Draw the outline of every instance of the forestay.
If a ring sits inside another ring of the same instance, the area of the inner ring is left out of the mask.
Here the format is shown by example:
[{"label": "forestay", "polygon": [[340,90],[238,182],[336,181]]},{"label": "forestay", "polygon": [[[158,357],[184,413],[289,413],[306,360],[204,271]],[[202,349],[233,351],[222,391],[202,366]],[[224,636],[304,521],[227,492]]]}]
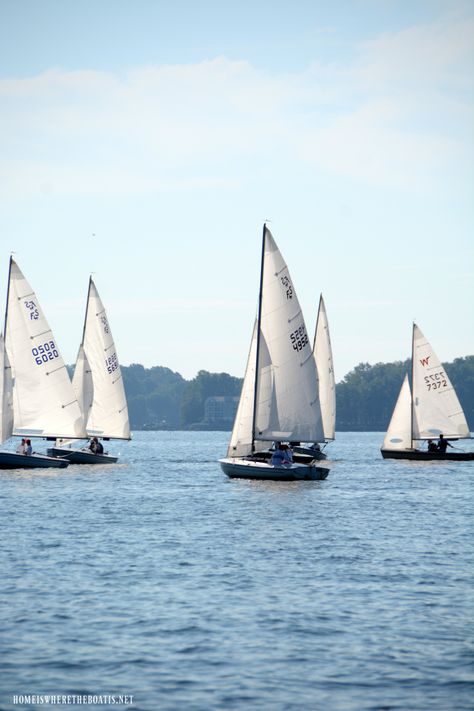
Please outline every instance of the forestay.
[{"label": "forestay", "polygon": [[278,440],[299,441],[323,441],[324,437],[319,400],[316,366],[301,310],[287,266],[269,230],[265,226],[262,284],[261,313],[260,321],[256,419],[254,433],[254,439],[269,441]]},{"label": "forestay", "polygon": [[313,348],[319,382],[319,395],[324,435],[326,441],[334,440],[335,436],[335,426],[336,408],[335,381],[332,352],[327,315],[324,301],[321,294]]},{"label": "forestay", "polygon": [[73,379],[80,403],[84,409],[87,435],[121,439],[130,439],[128,410],[122,377],[113,337],[105,310],[93,280],[90,279],[83,338]]},{"label": "forestay", "polygon": [[10,267],[5,340],[8,355],[12,370],[13,384],[14,433],[18,435],[50,437],[81,438],[86,436],[81,412],[72,387],[70,379],[56,341],[40,306],[36,295],[13,259],[10,260]]},{"label": "forestay", "polygon": [[406,374],[404,379],[383,444],[383,449],[396,450],[403,450],[412,448],[411,415],[411,394],[408,377]]},{"label": "forestay", "polygon": [[419,328],[414,323],[413,332],[413,439],[425,439],[437,436],[441,433],[446,437],[458,437],[463,438],[470,437],[469,429],[462,409],[454,389],[441,363],[428,342]]}]

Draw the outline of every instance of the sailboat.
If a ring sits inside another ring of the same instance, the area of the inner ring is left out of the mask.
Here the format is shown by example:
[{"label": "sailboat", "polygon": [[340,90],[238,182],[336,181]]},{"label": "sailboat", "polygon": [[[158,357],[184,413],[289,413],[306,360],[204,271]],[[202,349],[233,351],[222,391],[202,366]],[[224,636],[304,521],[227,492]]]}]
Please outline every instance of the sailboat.
[{"label": "sailboat", "polygon": [[[87,436],[105,439],[116,439],[127,440],[131,439],[127,404],[122,376],[114,342],[106,312],[94,282],[91,276],[89,283],[82,341],[80,345],[72,383],[82,414]],[[70,443],[61,442],[57,440],[54,447],[48,449],[48,454],[67,458],[72,463],[80,464],[85,463],[92,464],[115,463],[118,458],[104,452],[100,453],[94,452],[87,448],[81,449],[72,447]]]},{"label": "sailboat", "polygon": [[[10,430],[7,424],[1,437],[11,434],[22,437],[57,437],[79,438],[85,435],[82,416],[63,360],[56,341],[33,290],[14,260],[10,257],[7,303],[5,319],[5,349],[3,349],[2,420],[7,423],[14,414]],[[11,463],[3,458],[4,465],[13,468],[64,467],[68,465],[67,461],[39,454],[25,455],[11,453]]]},{"label": "sailboat", "polygon": [[324,436],[323,442],[317,442],[312,445],[298,446],[293,447],[296,453],[309,455],[316,459],[325,459],[326,455],[320,446],[321,443],[327,444],[335,439],[336,398],[334,368],[328,321],[324,300],[321,293],[319,302],[313,347],[313,355],[315,359],[318,378],[319,396]]},{"label": "sailboat", "polygon": [[242,390],[226,458],[219,460],[223,472],[231,478],[265,479],[283,481],[303,479],[325,479],[330,470],[312,464],[289,464],[274,465],[262,455],[271,442],[322,441],[324,437],[319,400],[316,368],[302,313],[288,269],[269,229],[265,224],[263,228],[260,286],[257,318],[255,322]]},{"label": "sailboat", "polygon": [[382,456],[386,458],[418,460],[474,460],[474,452],[457,451],[451,444],[445,452],[420,449],[418,445],[424,441],[432,440],[442,435],[447,440],[470,439],[470,431],[463,411],[455,391],[441,363],[427,340],[417,325],[413,323],[412,348],[412,390],[407,375],[405,376],[381,450]]}]

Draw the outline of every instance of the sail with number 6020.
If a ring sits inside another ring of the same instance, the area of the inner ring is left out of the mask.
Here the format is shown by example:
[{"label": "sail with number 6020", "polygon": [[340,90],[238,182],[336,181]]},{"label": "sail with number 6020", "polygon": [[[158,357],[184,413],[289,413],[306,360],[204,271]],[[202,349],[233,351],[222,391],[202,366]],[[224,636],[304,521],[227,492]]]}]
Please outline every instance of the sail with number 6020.
[{"label": "sail with number 6020", "polygon": [[[5,320],[5,344],[6,352],[3,376],[8,390],[10,386],[7,381],[11,378],[11,405],[3,404],[3,409],[11,406],[13,413],[13,435],[25,438],[37,437],[48,438],[62,437],[80,438],[85,436],[85,428],[81,412],[56,340],[41,308],[36,294],[15,261],[11,257],[9,271],[7,304]],[[28,456],[20,454],[13,464],[5,463],[7,467],[65,467],[69,462],[35,454]]]}]

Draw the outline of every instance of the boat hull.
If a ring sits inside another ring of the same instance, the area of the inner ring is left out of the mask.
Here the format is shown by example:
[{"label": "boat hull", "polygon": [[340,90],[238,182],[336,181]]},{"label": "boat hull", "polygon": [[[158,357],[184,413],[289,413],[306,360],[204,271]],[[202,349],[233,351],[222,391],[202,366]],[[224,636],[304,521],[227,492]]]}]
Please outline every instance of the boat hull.
[{"label": "boat hull", "polygon": [[381,449],[381,452],[384,459],[397,459],[421,461],[469,461],[474,460],[474,452],[448,452],[444,453],[440,452],[432,452],[416,450],[393,450]]},{"label": "boat hull", "polygon": [[69,465],[69,461],[61,458],[56,458],[40,454],[24,455],[13,452],[1,451],[0,454],[0,469],[55,468],[64,468]]},{"label": "boat hull", "polygon": [[293,464],[290,466],[274,466],[265,462],[240,459],[228,459],[218,460],[224,473],[230,478],[241,478],[259,480],[282,481],[313,480],[323,480],[329,475],[329,469],[312,465],[299,465]]},{"label": "boat hull", "polygon": [[50,457],[58,457],[66,459],[70,464],[97,464],[116,463],[119,458],[104,453],[102,454],[96,454],[86,449],[75,449],[64,447],[53,447],[47,449],[47,452]]},{"label": "boat hull", "polygon": [[295,455],[303,455],[311,457],[311,459],[320,461],[327,459],[327,455],[323,451],[315,449],[311,447],[299,446],[293,446],[294,455],[293,456],[295,461],[298,461]]}]

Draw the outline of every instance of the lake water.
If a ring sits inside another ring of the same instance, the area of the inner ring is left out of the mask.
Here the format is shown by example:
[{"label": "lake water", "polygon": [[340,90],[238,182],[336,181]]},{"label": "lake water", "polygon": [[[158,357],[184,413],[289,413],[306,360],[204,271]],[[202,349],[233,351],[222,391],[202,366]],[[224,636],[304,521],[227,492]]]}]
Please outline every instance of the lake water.
[{"label": "lake water", "polygon": [[[473,708],[473,498],[474,463],[414,463],[381,459],[379,448],[384,435],[341,433],[330,447],[331,471],[327,481],[276,483],[226,479],[216,460],[225,454],[229,433],[138,432],[131,443],[110,446],[121,453],[121,464],[106,467],[72,466],[64,470],[1,472],[0,709],[68,708],[56,704],[14,703],[14,696],[33,694],[133,695],[133,702],[115,708],[149,711],[287,710],[357,711],[390,709],[452,711]],[[86,708],[104,708],[98,699]]]}]

